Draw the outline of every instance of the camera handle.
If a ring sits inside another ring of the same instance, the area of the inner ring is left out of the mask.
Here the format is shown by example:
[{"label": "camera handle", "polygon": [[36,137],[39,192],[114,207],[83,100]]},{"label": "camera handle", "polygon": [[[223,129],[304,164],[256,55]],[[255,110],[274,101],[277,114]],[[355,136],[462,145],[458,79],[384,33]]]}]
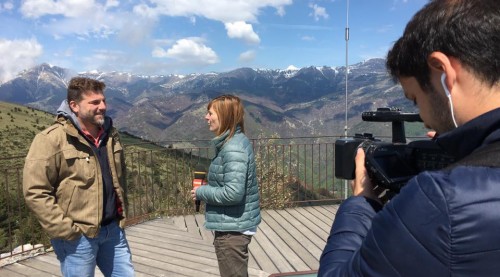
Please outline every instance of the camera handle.
[{"label": "camera handle", "polygon": [[405,130],[404,125],[404,121],[392,121],[392,142],[395,143],[406,143]]},{"label": "camera handle", "polygon": [[405,121],[411,122],[422,121],[419,114],[413,113],[401,113],[399,109],[395,108],[378,108],[377,111],[362,112],[362,121],[385,122],[392,122],[392,143],[401,143],[405,144],[406,140],[404,124]]}]

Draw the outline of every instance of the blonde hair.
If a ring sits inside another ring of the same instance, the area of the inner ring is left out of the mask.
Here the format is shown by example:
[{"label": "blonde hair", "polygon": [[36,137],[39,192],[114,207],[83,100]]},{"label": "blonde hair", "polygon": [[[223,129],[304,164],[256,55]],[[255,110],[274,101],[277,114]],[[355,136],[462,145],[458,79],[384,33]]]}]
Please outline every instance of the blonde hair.
[{"label": "blonde hair", "polygon": [[244,133],[244,109],[243,105],[241,101],[237,96],[231,95],[222,95],[213,99],[208,103],[207,110],[213,109],[216,113],[218,117],[220,126],[216,134],[218,136],[229,130],[229,135],[226,140],[232,137],[236,130],[237,126],[239,126],[242,133]]}]

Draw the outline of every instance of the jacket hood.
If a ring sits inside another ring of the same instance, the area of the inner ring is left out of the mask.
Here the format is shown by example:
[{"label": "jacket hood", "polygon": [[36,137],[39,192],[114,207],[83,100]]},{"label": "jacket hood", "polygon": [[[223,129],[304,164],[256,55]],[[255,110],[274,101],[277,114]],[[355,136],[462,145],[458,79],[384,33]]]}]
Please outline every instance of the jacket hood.
[{"label": "jacket hood", "polygon": [[500,108],[498,108],[483,114],[473,119],[461,126],[439,136],[436,139],[437,144],[443,149],[449,153],[454,155],[458,160],[468,155],[475,150],[492,143],[500,141],[500,115]]},{"label": "jacket hood", "polygon": [[[80,123],[76,115],[72,112],[66,99],[64,100],[63,100],[56,113],[57,117],[62,116],[67,119],[71,121],[74,126],[81,132],[82,131]],[[112,121],[110,117],[105,116],[105,120],[103,128],[104,128],[105,132],[108,132],[112,125]]]}]

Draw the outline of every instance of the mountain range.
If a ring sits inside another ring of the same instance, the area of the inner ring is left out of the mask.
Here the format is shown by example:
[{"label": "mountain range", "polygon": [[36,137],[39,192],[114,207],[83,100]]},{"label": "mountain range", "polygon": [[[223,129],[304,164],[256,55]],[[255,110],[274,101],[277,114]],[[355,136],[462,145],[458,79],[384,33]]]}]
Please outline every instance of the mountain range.
[{"label": "mountain range", "polygon": [[12,102],[54,113],[66,96],[66,90],[69,80],[75,76],[85,76],[101,80],[107,85],[105,92],[108,105],[108,112],[119,129],[142,138],[158,142],[208,139],[214,136],[209,132],[204,118],[208,101],[212,98],[221,94],[234,94],[243,99],[246,111],[245,127],[249,137],[277,135],[281,137],[312,136],[335,136],[344,134],[346,113],[349,135],[366,127],[366,123],[360,125],[362,112],[383,107],[398,107],[405,111],[415,112],[415,107],[403,97],[401,86],[395,83],[386,71],[384,59],[371,59],[348,67],[347,100],[346,102],[346,67],[309,67],[280,70],[241,68],[226,72],[183,75],[153,76],[135,75],[123,72],[104,72],[92,71],[79,73],[53,65],[41,64],[21,72],[13,79],[0,85],[0,101]]}]

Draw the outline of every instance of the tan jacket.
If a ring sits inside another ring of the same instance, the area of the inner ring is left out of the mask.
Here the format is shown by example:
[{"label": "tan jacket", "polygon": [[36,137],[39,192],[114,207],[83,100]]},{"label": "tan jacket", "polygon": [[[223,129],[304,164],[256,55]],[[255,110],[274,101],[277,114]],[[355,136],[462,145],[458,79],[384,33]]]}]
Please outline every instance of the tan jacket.
[{"label": "tan jacket", "polygon": [[[69,240],[77,239],[82,233],[92,238],[97,236],[103,212],[103,185],[100,165],[89,144],[79,133],[71,121],[59,116],[56,123],[35,136],[26,159],[23,174],[23,189],[25,200],[28,206],[36,215],[41,225],[51,238],[59,238]],[[123,149],[116,128],[111,128],[107,145],[108,155],[113,183],[117,196],[121,203],[125,203],[125,166]],[[119,221],[123,229],[125,222],[125,217]],[[123,216],[126,217],[125,204],[123,204]]]}]

